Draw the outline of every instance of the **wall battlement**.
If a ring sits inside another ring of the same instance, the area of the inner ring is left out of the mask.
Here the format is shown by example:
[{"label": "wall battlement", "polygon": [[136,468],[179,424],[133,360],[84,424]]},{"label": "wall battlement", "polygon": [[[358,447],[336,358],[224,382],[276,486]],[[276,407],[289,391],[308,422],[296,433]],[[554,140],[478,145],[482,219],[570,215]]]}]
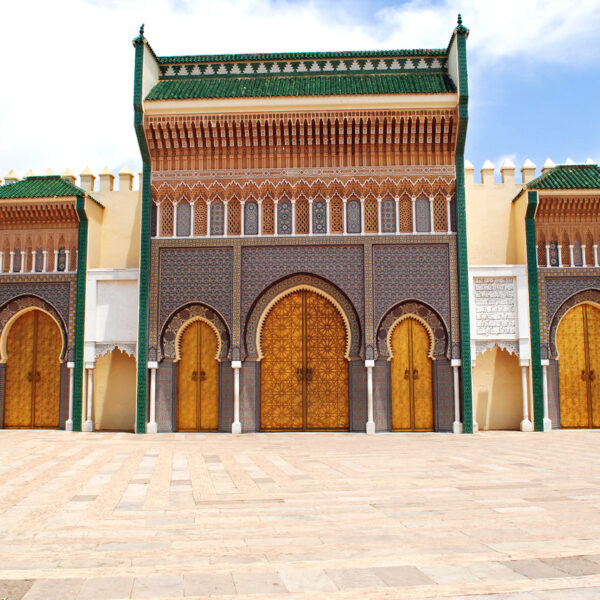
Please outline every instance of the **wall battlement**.
[{"label": "wall battlement", "polygon": [[[116,176],[107,166],[97,175],[87,167],[80,174],[78,179],[72,170],[68,168],[60,176],[88,192],[139,191],[141,184],[141,171],[137,177],[137,187],[134,187],[134,180],[137,176],[127,167],[123,167]],[[14,170],[10,170],[5,176],[3,181],[0,177],[0,184],[5,184],[14,183],[27,177],[37,175],[31,170],[27,171],[21,179]],[[43,175],[55,175],[55,173],[49,168]],[[114,183],[118,177],[118,188]]]}]

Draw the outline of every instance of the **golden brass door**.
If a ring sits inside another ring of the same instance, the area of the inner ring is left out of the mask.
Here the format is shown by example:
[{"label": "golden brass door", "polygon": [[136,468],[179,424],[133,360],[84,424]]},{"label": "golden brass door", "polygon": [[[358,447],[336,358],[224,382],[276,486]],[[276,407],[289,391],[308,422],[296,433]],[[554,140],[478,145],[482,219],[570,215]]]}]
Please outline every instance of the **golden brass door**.
[{"label": "golden brass door", "polygon": [[57,428],[59,424],[60,396],[60,355],[62,347],[62,338],[59,329],[50,316],[38,310],[31,310],[16,320],[11,328],[7,341],[6,388],[5,398],[4,423],[5,428]]},{"label": "golden brass door", "polygon": [[345,358],[346,328],[341,316],[334,305],[325,298],[309,290],[301,290],[286,296],[275,305],[269,314],[262,329],[261,344],[264,355],[261,364],[261,394],[260,429],[266,431],[289,430],[347,430],[349,426],[348,395],[348,363]]},{"label": "golden brass door", "polygon": [[559,355],[559,382],[561,426],[567,428],[600,427],[600,392],[598,381],[600,374],[600,350],[597,346],[600,342],[600,310],[591,305],[584,304],[573,308],[563,318],[557,331],[557,347]]},{"label": "golden brass door", "polygon": [[429,346],[429,336],[424,326],[415,319],[407,318],[400,322],[394,329],[391,340],[392,358],[390,368],[391,390],[391,409],[392,431],[431,431],[434,427],[432,361],[428,356]]},{"label": "golden brass door", "polygon": [[218,346],[218,340],[211,327],[203,321],[195,321],[186,328],[182,337],[180,351],[181,358],[178,366],[177,389],[176,426],[177,431],[216,431],[218,427],[219,375],[219,365],[216,357]]}]

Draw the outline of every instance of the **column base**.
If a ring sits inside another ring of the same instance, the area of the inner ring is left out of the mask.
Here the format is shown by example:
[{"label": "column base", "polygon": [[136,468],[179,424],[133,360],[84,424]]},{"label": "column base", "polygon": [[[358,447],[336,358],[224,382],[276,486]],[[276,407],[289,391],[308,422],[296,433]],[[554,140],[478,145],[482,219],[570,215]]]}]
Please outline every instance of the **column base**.
[{"label": "column base", "polygon": [[524,419],[520,424],[520,430],[523,432],[532,432],[533,430],[533,426],[532,422],[528,419]]},{"label": "column base", "polygon": [[73,430],[73,421],[69,419],[65,423],[65,431],[69,431],[72,432]]},{"label": "column base", "polygon": [[473,433],[478,433],[479,429],[478,424],[476,421],[473,421]]},{"label": "column base", "polygon": [[453,433],[456,434],[462,434],[464,430],[463,428],[463,424],[459,421],[454,421],[453,426]]},{"label": "column base", "polygon": [[367,421],[366,426],[366,433],[367,435],[371,435],[375,434],[376,430],[374,421]]},{"label": "column base", "polygon": [[89,420],[87,420],[83,423],[82,430],[84,432],[93,432],[94,430],[94,425],[93,421]]},{"label": "column base", "polygon": [[242,433],[242,429],[241,422],[237,421],[232,423],[232,434],[240,434]]},{"label": "column base", "polygon": [[146,428],[146,433],[151,434],[156,434],[158,431],[158,427],[156,422],[148,422]]},{"label": "column base", "polygon": [[543,430],[544,432],[551,431],[552,429],[552,423],[550,419],[549,418],[545,418],[544,420],[543,418]]}]

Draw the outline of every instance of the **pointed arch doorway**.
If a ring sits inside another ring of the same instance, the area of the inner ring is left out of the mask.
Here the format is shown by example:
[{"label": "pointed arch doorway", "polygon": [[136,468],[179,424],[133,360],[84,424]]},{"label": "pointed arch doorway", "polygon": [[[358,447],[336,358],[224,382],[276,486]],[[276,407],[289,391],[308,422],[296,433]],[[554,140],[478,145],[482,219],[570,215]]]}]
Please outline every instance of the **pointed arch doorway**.
[{"label": "pointed arch doorway", "polygon": [[205,320],[193,320],[184,330],[181,336],[180,349],[180,359],[178,367],[177,384],[176,430],[183,432],[206,431],[217,431],[219,422],[219,364],[217,358],[219,347],[217,336],[211,326]]},{"label": "pointed arch doorway", "polygon": [[25,312],[16,318],[9,330],[6,342],[6,385],[4,409],[4,428],[58,428],[60,419],[60,359],[63,342],[61,330],[51,316],[42,310],[33,309]]},{"label": "pointed arch doorway", "polygon": [[590,303],[583,303],[572,308],[564,316],[558,326],[556,341],[559,359],[560,420],[562,428],[600,428],[600,308]]},{"label": "pointed arch doorway", "polygon": [[348,337],[347,326],[337,306],[326,297],[310,289],[298,289],[278,299],[267,314],[260,335],[262,353],[261,370],[260,427],[262,431],[296,431],[349,430],[348,376],[347,343]]}]

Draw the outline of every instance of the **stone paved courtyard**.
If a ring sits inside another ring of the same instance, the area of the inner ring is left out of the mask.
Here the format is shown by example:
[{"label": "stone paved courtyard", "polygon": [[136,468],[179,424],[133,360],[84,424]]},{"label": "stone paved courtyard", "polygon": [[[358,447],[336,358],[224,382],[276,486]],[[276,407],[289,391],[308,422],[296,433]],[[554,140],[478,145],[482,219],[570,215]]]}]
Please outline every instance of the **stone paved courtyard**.
[{"label": "stone paved courtyard", "polygon": [[600,598],[600,431],[557,431],[547,434],[492,432],[469,436],[442,434],[250,434],[239,436],[216,434],[165,434],[145,437],[119,433],[72,434],[55,431],[1,431],[0,441],[0,597],[12,600],[111,600],[125,598],[379,598],[486,598],[519,600]]}]

